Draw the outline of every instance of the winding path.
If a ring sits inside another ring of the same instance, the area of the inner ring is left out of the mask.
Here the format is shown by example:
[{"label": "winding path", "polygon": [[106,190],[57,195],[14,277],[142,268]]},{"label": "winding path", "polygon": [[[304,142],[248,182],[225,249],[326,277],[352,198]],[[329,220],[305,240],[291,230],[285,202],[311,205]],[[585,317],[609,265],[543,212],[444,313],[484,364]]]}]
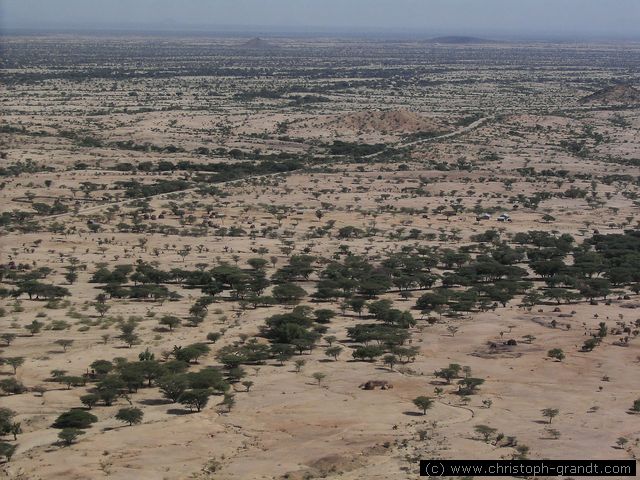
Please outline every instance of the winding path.
[{"label": "winding path", "polygon": [[467,422],[471,420],[475,417],[475,412],[470,408],[462,406],[445,403],[439,400],[436,400],[436,402],[444,406],[450,407],[451,408],[460,409],[470,413],[470,417],[469,415],[468,418],[463,419],[459,421],[453,421],[445,423],[444,422],[441,424],[446,425],[450,425]]},{"label": "winding path", "polygon": [[[163,197],[169,195],[183,193],[187,193],[195,191],[202,187],[199,186],[191,188],[161,193],[145,197],[141,197],[131,198],[114,202],[103,203],[82,209],[77,212],[71,211],[64,213],[47,216],[42,219],[53,220],[70,216],[83,215],[106,208],[113,206],[122,206],[135,201],[146,200],[150,200]],[[237,179],[213,184],[215,186],[222,186],[241,181],[263,178],[275,176],[294,172],[277,172],[275,173],[252,176]]]},{"label": "winding path", "polygon": [[[492,120],[496,118],[495,114],[494,116],[483,117],[464,127],[452,132],[436,136],[398,144],[393,146],[395,149],[409,147],[425,143],[430,143],[455,137],[467,133],[480,127]],[[386,151],[384,150],[376,152],[359,158],[373,158],[382,154]]]},{"label": "winding path", "polygon": [[[123,200],[96,205],[79,210],[77,213],[72,211],[45,217],[46,220],[53,220],[78,215],[84,215],[98,211],[113,206],[123,206],[133,201],[140,200],[149,200],[157,198],[162,198],[168,195],[180,193],[188,193],[196,190],[201,187],[195,187],[187,189],[170,192],[162,193],[145,197],[127,199]],[[429,143],[447,139],[470,132],[496,118],[495,115],[481,118],[466,126],[455,131],[432,137],[395,145],[394,148],[405,148],[425,143]],[[217,183],[216,186],[222,186],[244,180],[272,177],[273,176],[281,175],[285,172],[274,173],[254,176],[250,176],[240,179]],[[383,154],[385,150],[380,151],[360,158],[374,158]]]}]

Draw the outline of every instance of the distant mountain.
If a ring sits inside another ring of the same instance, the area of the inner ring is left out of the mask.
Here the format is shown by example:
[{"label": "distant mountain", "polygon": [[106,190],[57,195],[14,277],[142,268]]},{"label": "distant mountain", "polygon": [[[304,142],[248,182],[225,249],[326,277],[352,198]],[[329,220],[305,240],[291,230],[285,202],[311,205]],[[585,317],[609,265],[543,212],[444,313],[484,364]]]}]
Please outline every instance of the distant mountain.
[{"label": "distant mountain", "polygon": [[383,132],[403,134],[420,132],[438,134],[443,133],[445,129],[442,124],[432,118],[410,111],[403,109],[382,111],[370,110],[338,115],[324,127],[330,126],[333,129],[338,129],[368,132]]},{"label": "distant mountain", "polygon": [[264,50],[274,49],[278,48],[278,47],[265,40],[258,37],[255,37],[240,45],[240,47],[245,49]]},{"label": "distant mountain", "polygon": [[443,37],[438,37],[427,40],[426,43],[451,44],[465,45],[472,44],[486,44],[497,43],[494,41],[475,37],[465,36],[441,36]]},{"label": "distant mountain", "polygon": [[623,104],[627,105],[640,104],[640,90],[639,90],[628,84],[618,84],[616,85],[610,86],[597,91],[594,93],[584,97],[579,100],[579,104]]}]

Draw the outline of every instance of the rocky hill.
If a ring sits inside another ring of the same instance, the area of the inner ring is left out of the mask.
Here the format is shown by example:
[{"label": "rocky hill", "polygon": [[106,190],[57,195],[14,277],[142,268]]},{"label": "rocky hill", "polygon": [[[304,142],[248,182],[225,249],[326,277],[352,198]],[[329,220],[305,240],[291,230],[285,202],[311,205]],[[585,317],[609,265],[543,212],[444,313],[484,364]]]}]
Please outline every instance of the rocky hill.
[{"label": "rocky hill", "polygon": [[579,100],[579,104],[618,104],[631,105],[640,103],[640,91],[632,86],[627,84],[618,84],[599,90],[594,93],[584,97]]}]

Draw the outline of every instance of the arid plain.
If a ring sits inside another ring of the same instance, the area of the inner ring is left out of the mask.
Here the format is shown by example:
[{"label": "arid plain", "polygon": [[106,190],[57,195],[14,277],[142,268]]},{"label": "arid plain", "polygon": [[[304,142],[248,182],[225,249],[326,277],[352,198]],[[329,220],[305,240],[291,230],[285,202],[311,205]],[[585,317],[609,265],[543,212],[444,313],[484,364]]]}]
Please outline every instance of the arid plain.
[{"label": "arid plain", "polygon": [[[450,38],[437,42],[311,38],[89,37],[60,35],[3,37],[0,139],[0,287],[2,479],[207,479],[418,478],[419,458],[553,458],[636,459],[640,453],[640,146],[640,44],[512,44]],[[367,381],[376,381],[385,388],[366,389]]]}]

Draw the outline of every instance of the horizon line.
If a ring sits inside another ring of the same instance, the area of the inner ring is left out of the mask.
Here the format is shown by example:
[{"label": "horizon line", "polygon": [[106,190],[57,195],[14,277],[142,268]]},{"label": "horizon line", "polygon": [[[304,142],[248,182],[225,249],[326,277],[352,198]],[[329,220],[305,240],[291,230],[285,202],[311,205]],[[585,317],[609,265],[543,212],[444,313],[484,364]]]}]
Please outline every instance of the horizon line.
[{"label": "horizon line", "polygon": [[67,23],[43,23],[6,26],[0,24],[0,36],[43,33],[56,34],[76,34],[81,33],[88,36],[100,36],[106,33],[148,35],[168,34],[175,35],[179,34],[216,35],[228,36],[232,34],[239,36],[255,36],[259,34],[266,36],[328,36],[332,34],[349,37],[386,37],[395,36],[399,38],[420,37],[426,40],[450,36],[476,38],[489,41],[495,40],[532,41],[611,41],[618,42],[622,41],[633,42],[640,41],[640,34],[601,32],[539,30],[523,31],[495,30],[441,29],[410,27],[402,29],[398,27],[352,26],[283,26],[267,25],[201,24],[183,23],[179,24],[130,22],[121,24],[95,23],[91,24]]}]

